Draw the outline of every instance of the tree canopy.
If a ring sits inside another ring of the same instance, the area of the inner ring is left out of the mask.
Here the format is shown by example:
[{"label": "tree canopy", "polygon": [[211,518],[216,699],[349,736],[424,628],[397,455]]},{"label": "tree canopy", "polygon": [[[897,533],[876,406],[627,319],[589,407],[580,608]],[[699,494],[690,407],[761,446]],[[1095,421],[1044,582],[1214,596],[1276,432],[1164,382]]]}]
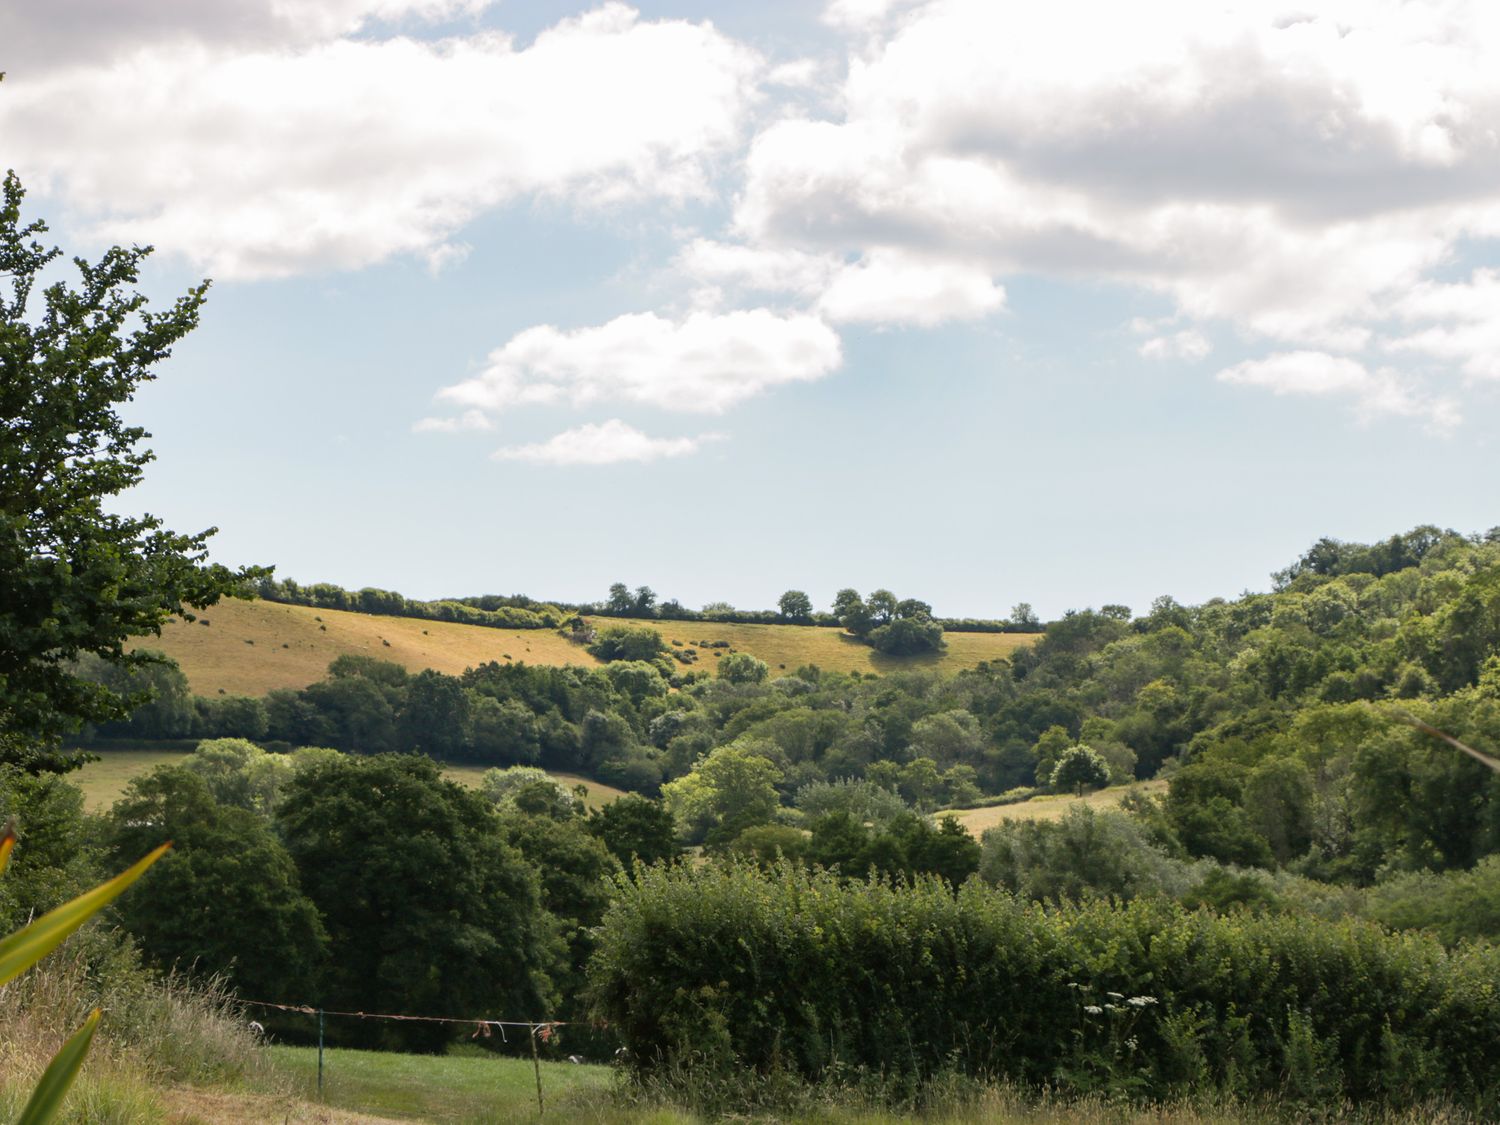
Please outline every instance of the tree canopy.
[{"label": "tree canopy", "polygon": [[151,657],[124,651],[127,639],[157,632],[171,616],[204,607],[266,572],[253,567],[237,571],[205,561],[210,529],[192,536],[171,532],[157,517],[124,515],[107,502],[139,482],[153,454],[140,445],[147,432],[124,423],[115,408],[130,399],[197,321],[208,283],[196,286],[164,312],[150,311],[145,296],[133,290],[149,248],[111,248],[95,263],[76,257],[77,282],[58,280],[35,292],[42,276],[63,252],[38,242],[46,224],[22,219],[23,189],[14,173],[7,175],[0,198],[0,535],[0,759],[34,772],[67,770],[78,761],[57,751],[61,739],[82,724],[124,718],[141,699],[77,674],[74,662],[87,653],[113,665],[143,664]]}]

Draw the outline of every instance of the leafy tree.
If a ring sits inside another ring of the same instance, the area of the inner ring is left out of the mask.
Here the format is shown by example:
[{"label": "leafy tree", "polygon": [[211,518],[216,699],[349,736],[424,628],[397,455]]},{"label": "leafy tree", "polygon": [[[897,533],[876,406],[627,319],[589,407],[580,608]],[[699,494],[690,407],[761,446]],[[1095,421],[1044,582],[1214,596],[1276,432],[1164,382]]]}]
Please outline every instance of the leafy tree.
[{"label": "leafy tree", "polygon": [[797,622],[804,622],[812,619],[813,607],[810,597],[804,592],[799,590],[787,590],[778,601],[778,607],[780,615],[787,620]]},{"label": "leafy tree", "polygon": [[81,763],[58,749],[61,739],[84,723],[123,719],[143,698],[114,691],[79,675],[74,662],[86,653],[118,667],[145,666],[152,657],[124,651],[128,638],[157,633],[170,617],[203,608],[268,572],[255,567],[234,571],[206,561],[206,543],[213,529],[192,536],[170,532],[157,517],[122,515],[111,500],[140,482],[153,454],[139,446],[146,431],[123,423],[115,408],[130,399],[197,321],[208,283],[195,287],[164,312],[149,311],[143,295],[132,291],[149,248],[110,248],[96,264],[77,258],[78,283],[57,280],[36,294],[37,283],[62,252],[36,241],[47,226],[20,218],[24,189],[11,173],[0,195],[0,446],[0,760],[34,772],[62,772]]},{"label": "leafy tree", "polygon": [[[436,764],[414,755],[384,755],[371,758],[344,757],[313,763],[288,785],[276,818],[308,892],[323,917],[330,941],[331,966],[326,978],[324,1005],[354,1010],[530,1018],[552,1008],[548,973],[556,969],[560,951],[552,924],[543,911],[536,870],[501,835],[499,821],[484,797],[442,778]],[[439,1050],[452,1035],[444,1025],[352,1023],[341,1030],[353,1041],[367,1046],[383,1042],[415,1050]]]},{"label": "leafy tree", "polygon": [[91,888],[97,881],[97,846],[85,816],[82,790],[55,774],[30,775],[13,766],[0,766],[0,825],[13,821],[22,840],[0,885],[0,932],[8,932]]},{"label": "leafy tree", "polygon": [[666,652],[666,647],[659,632],[655,629],[624,626],[613,626],[599,631],[594,642],[586,649],[592,655],[605,662],[621,660],[652,662]]},{"label": "leafy tree", "polygon": [[142,655],[149,657],[150,663],[131,665],[112,664],[92,654],[84,654],[77,664],[77,674],[100,684],[120,697],[146,700],[125,719],[103,724],[98,732],[107,737],[130,737],[148,739],[179,739],[191,736],[197,716],[187,679],[174,660],[159,652],[142,650]]},{"label": "leafy tree", "polygon": [[885,625],[896,618],[899,604],[898,600],[892,592],[884,588],[873,591],[865,601],[866,606],[875,625]]},{"label": "leafy tree", "polygon": [[749,653],[735,652],[724,657],[719,661],[717,672],[719,678],[733,684],[752,684],[764,682],[769,672],[769,665]]},{"label": "leafy tree", "polygon": [[869,609],[857,591],[847,588],[838,592],[833,608],[842,626],[849,632],[858,637],[865,637],[876,624]]},{"label": "leafy tree", "polygon": [[632,600],[631,611],[639,616],[648,617],[654,614],[657,601],[657,594],[650,587],[644,585],[636,589]]},{"label": "leafy tree", "polygon": [[611,879],[620,872],[620,864],[600,840],[588,832],[583,821],[571,808],[555,804],[552,814],[535,805],[528,812],[523,789],[515,804],[501,812],[501,834],[540,872],[542,906],[561,923],[561,935],[568,948],[568,969],[554,975],[565,1005],[559,1014],[565,1019],[586,1016],[584,967],[594,947],[593,933],[612,898]]},{"label": "leafy tree", "polygon": [[770,744],[746,742],[719,747],[696,764],[690,773],[662,787],[662,795],[667,807],[692,838],[722,844],[733,839],[746,828],[770,822],[780,804],[775,784],[783,778],[782,769],[761,749]]},{"label": "leafy tree", "polygon": [[469,696],[457,678],[428,669],[414,676],[409,684],[405,703],[397,719],[398,738],[400,745],[440,759],[452,758],[460,755],[469,738]]},{"label": "leafy tree", "polygon": [[1108,784],[1109,772],[1107,764],[1089,747],[1081,743],[1066,750],[1059,760],[1052,776],[1051,783],[1054,788],[1065,791],[1071,790],[1080,796],[1085,788],[1098,788]]},{"label": "leafy tree", "polygon": [[588,829],[598,837],[626,870],[630,870],[637,860],[646,864],[677,861],[681,854],[681,848],[677,841],[676,825],[671,813],[661,801],[654,801],[636,794],[628,794],[590,813]]},{"label": "leafy tree", "polygon": [[876,650],[890,655],[905,656],[940,651],[944,646],[942,626],[929,618],[916,616],[912,617],[896,617],[888,623],[872,629],[868,636],[869,642]]},{"label": "leafy tree", "polygon": [[499,761],[526,764],[537,762],[541,753],[540,736],[536,717],[532,710],[516,699],[497,700],[493,697],[469,691],[470,707],[469,756],[483,762]]},{"label": "leafy tree", "polygon": [[1024,631],[1030,631],[1038,629],[1041,624],[1040,620],[1030,604],[1022,601],[1013,606],[1010,616],[1010,622],[1018,628]]},{"label": "leafy tree", "polygon": [[629,588],[626,584],[617,582],[610,586],[606,606],[609,612],[621,615],[628,615],[634,609],[634,599]]},{"label": "leafy tree", "polygon": [[571,789],[540,768],[529,766],[515,766],[505,769],[489,769],[481,776],[479,790],[490,803],[498,808],[514,805],[518,796],[522,791],[535,786],[546,786],[551,792],[548,808],[555,810],[565,810],[569,816],[579,811],[577,798]]},{"label": "leafy tree", "polygon": [[294,772],[288,756],[270,754],[253,743],[239,737],[201,741],[193,752],[182,760],[179,767],[199,778],[219,804],[242,809],[263,815],[272,814],[279,800],[281,790]]},{"label": "leafy tree", "polygon": [[166,838],[174,841],[173,850],[156,865],[150,896],[125,896],[116,908],[123,924],[139,941],[144,952],[155,964],[225,973],[247,994],[302,996],[315,985],[322,966],[327,939],[316,909],[303,893],[297,869],[266,821],[254,812],[217,803],[203,779],[183,768],[163,767],[132,781],[109,815],[107,837],[114,862],[124,863]]}]

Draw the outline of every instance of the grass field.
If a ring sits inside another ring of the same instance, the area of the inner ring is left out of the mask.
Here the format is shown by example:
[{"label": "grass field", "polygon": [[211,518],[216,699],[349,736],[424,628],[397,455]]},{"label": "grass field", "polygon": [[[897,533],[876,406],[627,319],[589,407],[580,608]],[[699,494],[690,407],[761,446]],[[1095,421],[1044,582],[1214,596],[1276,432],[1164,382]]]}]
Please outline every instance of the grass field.
[{"label": "grass field", "polygon": [[[488,661],[596,665],[596,659],[552,630],[515,631],[253,601],[226,600],[191,623],[174,620],[165,627],[162,636],[142,639],[138,646],[163,650],[179,663],[196,694],[263,695],[276,688],[301,688],[322,678],[330,661],[349,652],[397,662],[413,671],[429,667],[452,675]],[[696,668],[712,670],[718,654],[745,650],[770,664],[774,676],[811,663],[829,670],[875,672],[927,667],[950,672],[1002,657],[1035,638],[1024,634],[948,634],[945,654],[907,658],[885,657],[837,629],[787,625],[747,625],[593,619],[596,625],[624,624],[647,626],[700,652]],[[728,648],[700,648],[700,642],[727,641]]]},{"label": "grass field", "polygon": [[[325,1051],[324,1105],[388,1119],[442,1122],[499,1123],[537,1119],[536,1075],[530,1060],[492,1057],[419,1056],[337,1049]],[[606,1108],[611,1075],[608,1067],[546,1062],[541,1064],[545,1119],[565,1121],[589,1120]],[[293,1093],[310,1101],[316,1098],[317,1049],[279,1046],[270,1048],[276,1067],[290,1076]]]},{"label": "grass field", "polygon": [[1081,798],[1064,795],[1050,795],[1012,804],[988,806],[951,812],[976,837],[985,830],[1007,820],[1056,820],[1062,818],[1071,806],[1080,805],[1099,810],[1116,808],[1127,793],[1157,794],[1164,791],[1168,782],[1164,780],[1152,780],[1095,791]]},{"label": "grass field", "polygon": [[[159,765],[176,763],[187,754],[187,750],[135,749],[96,750],[101,760],[86,765],[67,776],[83,790],[85,806],[90,811],[105,811],[118,799],[131,779]],[[573,774],[552,771],[551,776],[571,787],[582,783],[588,790],[585,804],[592,810],[625,795],[623,790]],[[471,788],[477,787],[481,776],[490,766],[459,764],[443,766],[444,775]]]}]

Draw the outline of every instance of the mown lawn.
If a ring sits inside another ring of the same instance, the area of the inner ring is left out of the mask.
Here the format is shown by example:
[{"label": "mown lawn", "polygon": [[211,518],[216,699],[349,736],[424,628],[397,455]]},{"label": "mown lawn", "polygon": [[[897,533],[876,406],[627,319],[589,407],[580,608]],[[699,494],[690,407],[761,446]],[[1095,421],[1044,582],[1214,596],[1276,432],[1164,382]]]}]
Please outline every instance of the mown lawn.
[{"label": "mown lawn", "polygon": [[[536,1076],[530,1059],[412,1055],[339,1049],[325,1051],[323,1103],[334,1107],[392,1118],[435,1122],[496,1123],[535,1120],[538,1114]],[[542,1062],[541,1069],[546,1120],[571,1121],[614,1117],[607,1104],[612,1072],[605,1066]],[[277,1046],[270,1048],[276,1067],[289,1076],[295,1096],[316,1100],[317,1048]]]}]

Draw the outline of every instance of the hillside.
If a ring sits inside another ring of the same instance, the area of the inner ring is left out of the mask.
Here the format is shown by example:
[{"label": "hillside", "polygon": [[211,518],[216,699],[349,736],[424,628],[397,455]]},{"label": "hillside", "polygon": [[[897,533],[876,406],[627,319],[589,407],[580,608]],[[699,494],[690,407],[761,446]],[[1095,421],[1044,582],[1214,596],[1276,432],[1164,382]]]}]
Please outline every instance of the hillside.
[{"label": "hillside", "polygon": [[[584,650],[551,630],[517,631],[255,601],[225,600],[190,623],[173,620],[160,637],[141,640],[139,646],[163,650],[179,663],[195,693],[261,695],[278,688],[302,688],[322,678],[330,661],[343,654],[360,654],[393,661],[413,670],[431,668],[451,675],[492,660],[551,665],[599,663]],[[881,672],[913,666],[955,671],[1001,657],[1035,638],[1025,634],[947,634],[948,651],[940,656],[897,658],[883,656],[836,629],[788,625],[746,625],[688,622],[593,619],[596,625],[645,625],[659,630],[665,640],[696,648],[700,642],[727,642],[728,648],[701,649],[697,668],[712,668],[716,656],[733,650],[749,652],[770,664],[773,676],[809,663],[831,670]]]},{"label": "hillside", "polygon": [[1098,790],[1080,798],[1067,794],[1047,795],[1016,803],[1001,805],[990,805],[952,811],[942,815],[952,815],[977,838],[986,830],[1006,820],[1033,820],[1052,821],[1061,819],[1075,804],[1101,811],[1116,809],[1127,794],[1160,795],[1166,792],[1166,781],[1158,779],[1148,781]]}]

